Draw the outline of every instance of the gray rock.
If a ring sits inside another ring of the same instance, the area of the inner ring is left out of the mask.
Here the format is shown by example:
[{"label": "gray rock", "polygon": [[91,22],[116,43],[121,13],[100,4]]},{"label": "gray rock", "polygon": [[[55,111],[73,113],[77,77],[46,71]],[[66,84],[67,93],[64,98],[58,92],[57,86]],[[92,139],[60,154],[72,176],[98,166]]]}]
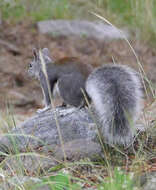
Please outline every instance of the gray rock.
[{"label": "gray rock", "polygon": [[[64,145],[64,149],[65,155],[67,160],[74,161],[80,160],[81,159],[85,157],[87,157],[91,159],[95,159],[98,158],[101,152],[101,146],[99,144],[89,140],[83,139],[75,139],[77,140],[73,140],[65,144]],[[56,159],[60,160],[64,159],[64,154],[62,150],[63,150],[61,146],[56,146],[55,151],[54,149],[54,154]]]},{"label": "gray rock", "polygon": [[116,28],[99,21],[93,22],[88,21],[72,20],[71,21],[67,20],[49,20],[47,21],[42,21],[37,23],[37,26],[40,33],[47,34],[52,34],[58,36],[70,36],[72,35],[80,37],[84,36],[86,37],[90,37],[98,39],[106,40],[119,39],[123,39],[125,35],[127,37],[128,37],[128,33],[126,31],[122,31]]},{"label": "gray rock", "polygon": [[[35,149],[39,147],[44,146],[51,145],[52,150],[56,145],[60,145],[60,140],[56,123],[58,122],[62,137],[62,139],[64,144],[73,140],[79,139],[83,139],[93,141],[95,141],[96,137],[96,128],[88,112],[89,111],[84,108],[80,110],[73,108],[70,114],[71,108],[63,110],[61,108],[56,109],[57,120],[55,116],[54,111],[50,110],[46,112],[38,114],[29,119],[22,124],[18,127],[11,130],[10,134],[8,133],[0,138],[0,151],[4,152],[8,152],[13,151],[18,147],[19,151],[25,151],[29,149]],[[63,111],[67,115],[62,116]]]},{"label": "gray rock", "polygon": [[147,190],[155,190],[156,188],[156,172],[146,172],[148,173],[144,173],[143,175],[135,177],[134,180],[134,182],[136,189]]},{"label": "gray rock", "polygon": [[149,174],[145,174],[147,175],[142,177],[144,179],[140,179],[143,181],[143,185],[145,182],[145,186],[144,184],[142,188],[144,190],[156,190],[156,172],[153,172]]},{"label": "gray rock", "polygon": [[[32,187],[35,183],[39,183],[42,181],[39,179],[34,177],[20,176],[14,175],[16,176],[10,177],[9,177],[0,183],[0,190],[5,190],[18,189],[22,189],[24,184],[29,184],[29,187]],[[47,188],[46,188],[43,190],[51,190]],[[44,189],[39,189],[42,190]]]},{"label": "gray rock", "polygon": [[29,175],[34,176],[35,173],[36,177],[39,173],[43,173],[43,172],[48,170],[49,169],[54,166],[56,166],[56,162],[53,158],[53,157],[42,155],[30,153],[31,154],[27,153],[29,154],[22,155],[18,155],[13,157],[9,157],[4,160],[4,163],[2,167],[7,173],[7,176],[12,176],[16,173],[21,173],[22,171],[22,174],[28,173]]},{"label": "gray rock", "polygon": [[[20,152],[24,152],[30,150],[34,151],[35,150],[43,149],[43,152],[47,154],[51,153],[55,156],[61,159],[63,158],[62,150],[62,144],[64,145],[64,149],[66,153],[69,160],[77,160],[80,158],[87,157],[91,158],[95,155],[101,155],[101,149],[99,143],[99,138],[97,134],[97,128],[93,121],[93,119],[88,109],[84,108],[80,109],[76,108],[66,108],[64,109],[60,107],[55,110],[50,110],[37,114],[31,118],[27,120],[19,126],[12,129],[9,133],[1,135],[0,140],[0,149],[1,153],[11,152],[15,153]],[[61,133],[61,140],[59,133]],[[94,120],[96,120],[95,116]]]}]

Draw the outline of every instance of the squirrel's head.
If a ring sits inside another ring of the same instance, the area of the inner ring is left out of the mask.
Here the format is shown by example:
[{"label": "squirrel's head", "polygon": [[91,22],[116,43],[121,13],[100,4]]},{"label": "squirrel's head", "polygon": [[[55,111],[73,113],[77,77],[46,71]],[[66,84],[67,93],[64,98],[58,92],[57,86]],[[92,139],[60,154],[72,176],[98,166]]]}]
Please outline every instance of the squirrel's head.
[{"label": "squirrel's head", "polygon": [[[40,73],[42,70],[41,60],[40,56],[40,52],[36,49],[34,47],[33,52],[33,60],[30,62],[29,66],[28,71],[29,76],[33,77],[38,78]],[[52,60],[49,55],[49,51],[48,48],[43,48],[41,51],[41,56],[43,57],[44,61],[44,62],[46,65],[53,62],[52,61]]]}]

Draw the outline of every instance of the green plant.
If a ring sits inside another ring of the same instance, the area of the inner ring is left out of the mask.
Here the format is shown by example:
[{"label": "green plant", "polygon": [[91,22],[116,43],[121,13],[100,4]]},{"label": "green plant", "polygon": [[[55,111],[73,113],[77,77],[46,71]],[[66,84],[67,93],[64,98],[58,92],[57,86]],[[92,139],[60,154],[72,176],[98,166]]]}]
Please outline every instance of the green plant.
[{"label": "green plant", "polygon": [[51,190],[65,190],[63,189],[70,190],[80,190],[80,186],[77,184],[75,184],[71,183],[70,177],[71,178],[68,174],[58,173],[57,175],[48,177],[49,178],[43,178],[41,183],[34,186],[33,189],[34,190],[35,190],[39,187],[46,185],[48,185],[49,186]]},{"label": "green plant", "polygon": [[118,168],[117,167],[114,171],[113,177],[109,177],[105,180],[104,181],[103,183],[99,185],[98,190],[132,190],[133,188],[133,180],[131,174],[127,174],[127,175]]},{"label": "green plant", "polygon": [[68,1],[69,0],[45,0],[47,1],[41,0],[29,0],[31,1],[23,0],[16,0],[8,1],[2,0],[2,2],[0,4],[0,8],[3,20],[4,19],[10,20],[12,21],[16,20],[17,21],[21,21],[25,18],[29,18],[33,20],[34,21],[38,21],[42,20],[51,19],[71,18],[71,15],[69,9],[70,9],[70,5]]}]

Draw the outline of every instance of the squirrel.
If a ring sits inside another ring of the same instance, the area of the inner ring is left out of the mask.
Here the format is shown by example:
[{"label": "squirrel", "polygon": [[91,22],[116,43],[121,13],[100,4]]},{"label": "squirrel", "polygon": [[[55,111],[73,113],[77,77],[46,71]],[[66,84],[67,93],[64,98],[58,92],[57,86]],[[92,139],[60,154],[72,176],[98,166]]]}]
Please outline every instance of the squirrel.
[{"label": "squirrel", "polygon": [[[110,64],[106,64],[98,68],[94,69],[88,64],[81,62],[76,58],[70,57],[61,59],[57,61],[54,61],[50,58],[48,49],[44,48],[42,51],[43,57],[45,61],[49,81],[52,93],[54,89],[54,85],[57,81],[60,95],[66,104],[69,104],[73,106],[80,107],[84,106],[85,104],[84,96],[81,89],[87,94],[87,96],[92,103],[96,114],[100,123],[99,130],[102,135],[108,144],[117,144],[127,146],[132,142],[134,135],[135,123],[139,116],[143,107],[143,89],[141,79],[138,73],[130,67],[123,65]],[[45,77],[41,68],[39,55],[37,50],[33,50],[34,59],[31,63],[29,67],[29,74],[34,76],[39,79],[44,94],[46,106],[45,111],[50,104],[50,102]]]},{"label": "squirrel", "polygon": [[[46,70],[49,82],[51,93],[52,95],[54,91],[56,89],[63,100],[63,106],[70,105],[81,108],[82,107],[86,104],[86,102],[83,95],[82,90],[85,91],[85,82],[88,76],[92,71],[93,70],[92,66],[84,63],[77,58],[73,57],[68,57],[62,58],[56,61],[50,58],[50,54],[48,48],[43,48],[41,52],[46,66]],[[46,107],[37,111],[39,113],[47,110],[50,109],[51,103],[51,102],[49,94],[48,87],[45,75],[43,71],[40,58],[39,53],[36,49],[33,49],[33,54],[34,58],[33,60],[29,65],[29,67],[28,72],[29,76],[34,77],[40,81],[40,83],[42,90],[44,98],[45,106]],[[57,89],[54,88],[56,87]]]}]

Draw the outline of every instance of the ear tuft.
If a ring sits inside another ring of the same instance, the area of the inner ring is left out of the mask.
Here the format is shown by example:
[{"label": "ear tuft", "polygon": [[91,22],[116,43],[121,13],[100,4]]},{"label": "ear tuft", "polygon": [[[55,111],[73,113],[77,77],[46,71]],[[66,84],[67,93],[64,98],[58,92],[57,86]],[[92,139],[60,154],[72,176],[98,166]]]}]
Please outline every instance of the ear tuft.
[{"label": "ear tuft", "polygon": [[49,50],[48,48],[43,48],[42,51],[43,55],[49,56],[50,55]]},{"label": "ear tuft", "polygon": [[50,57],[50,53],[48,48],[43,48],[42,51],[43,57],[44,55],[45,62],[46,64],[52,62],[52,59]]}]

